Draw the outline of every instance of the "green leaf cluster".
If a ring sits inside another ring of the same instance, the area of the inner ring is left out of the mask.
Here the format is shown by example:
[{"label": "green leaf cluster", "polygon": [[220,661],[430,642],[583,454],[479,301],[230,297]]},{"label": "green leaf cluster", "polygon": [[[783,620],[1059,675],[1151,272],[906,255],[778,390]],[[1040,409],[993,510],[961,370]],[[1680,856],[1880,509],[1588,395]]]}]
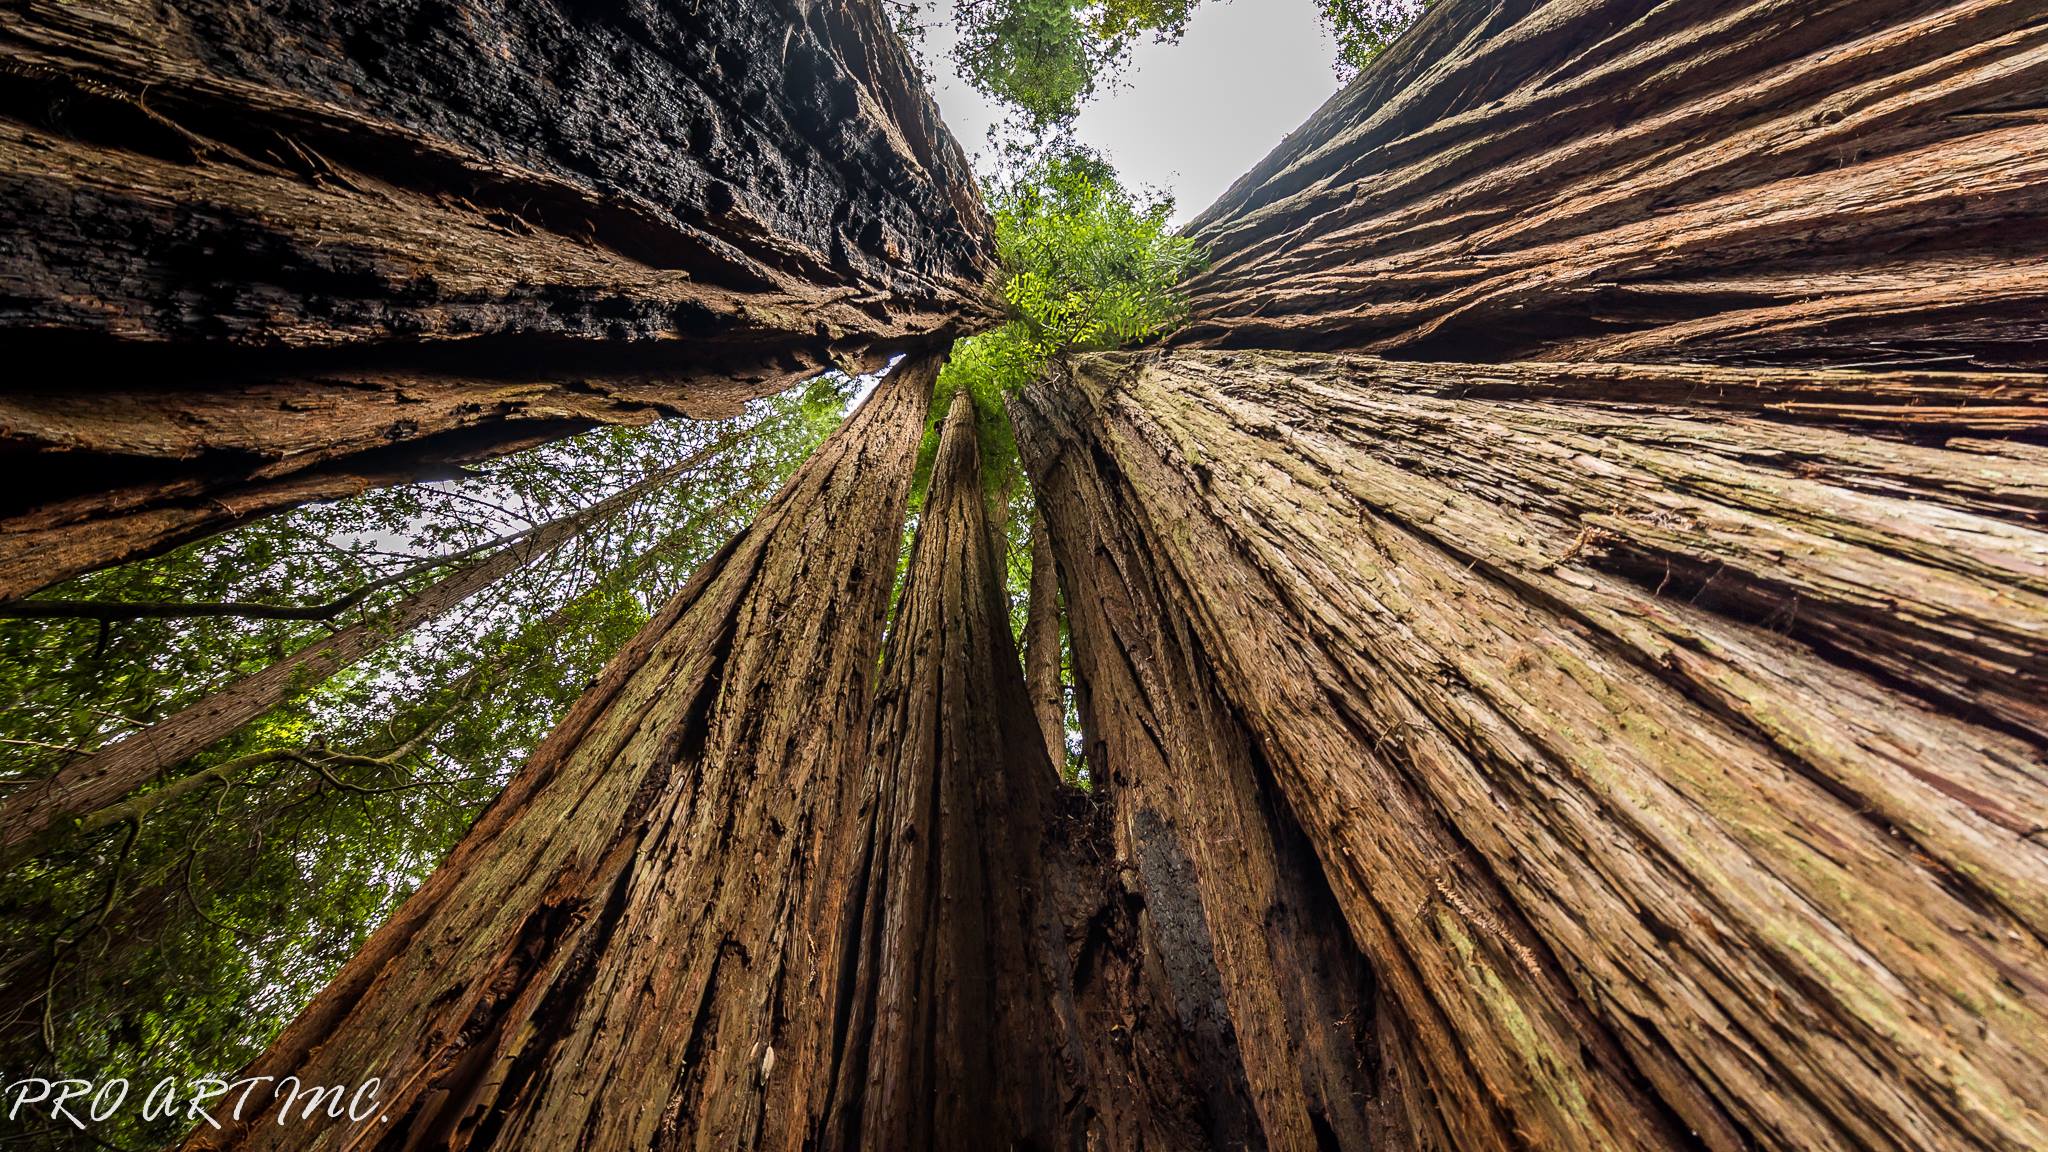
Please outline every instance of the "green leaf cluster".
[{"label": "green leaf cluster", "polygon": [[1418,20],[1430,0],[1317,0],[1324,20],[1337,42],[1339,55],[1336,66],[1340,77],[1348,78],[1376,58]]},{"label": "green leaf cluster", "polygon": [[1198,0],[956,0],[954,9],[959,38],[952,54],[963,76],[981,92],[1016,109],[1033,133],[1070,123],[1101,83],[1121,69],[1137,39],[1148,33],[1167,41],[1179,39]]},{"label": "green leaf cluster", "polygon": [[[1148,33],[1164,43],[1180,39],[1201,0],[954,0],[954,18],[959,37],[951,54],[963,77],[979,91],[1013,109],[1026,134],[1042,138],[1071,126],[1084,104],[1125,67],[1133,46]],[[1429,0],[1317,0],[1319,12],[1338,45],[1337,73],[1345,78],[1365,66],[1415,22]]]},{"label": "green leaf cluster", "polygon": [[1172,230],[1173,200],[1158,194],[1135,194],[1122,185],[1110,164],[1092,151],[1068,145],[1043,154],[1010,179],[988,189],[987,197],[995,222],[1006,319],[997,329],[957,342],[936,386],[932,429],[927,432],[917,491],[922,493],[937,443],[936,425],[955,393],[965,388],[976,407],[987,490],[999,513],[1019,485],[1016,450],[1004,404],[1005,397],[1038,377],[1052,359],[1068,352],[1107,350],[1135,343],[1171,330],[1183,320],[1187,305],[1175,286],[1204,263],[1199,245]]}]

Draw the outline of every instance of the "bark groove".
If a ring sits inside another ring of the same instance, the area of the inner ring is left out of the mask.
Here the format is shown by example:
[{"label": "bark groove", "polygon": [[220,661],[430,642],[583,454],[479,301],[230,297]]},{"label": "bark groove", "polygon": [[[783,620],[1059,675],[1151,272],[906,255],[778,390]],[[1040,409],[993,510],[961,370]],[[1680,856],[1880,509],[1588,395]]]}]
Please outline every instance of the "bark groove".
[{"label": "bark groove", "polygon": [[1190,230],[1213,249],[1214,266],[1193,281],[1194,318],[1178,342],[1237,347],[1365,350],[1401,359],[1643,361],[2041,368],[2048,360],[2042,305],[2048,282],[2048,130],[2039,95],[2048,76],[2048,31],[2033,0],[1787,0],[1674,5],[1645,0],[1462,0],[1433,5],[1418,27],[1205,212]]}]

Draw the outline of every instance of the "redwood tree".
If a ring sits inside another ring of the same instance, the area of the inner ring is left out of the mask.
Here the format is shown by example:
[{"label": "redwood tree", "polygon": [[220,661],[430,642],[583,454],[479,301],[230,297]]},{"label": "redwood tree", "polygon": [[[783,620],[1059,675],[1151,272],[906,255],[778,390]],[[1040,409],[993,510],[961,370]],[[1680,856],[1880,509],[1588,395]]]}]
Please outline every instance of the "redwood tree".
[{"label": "redwood tree", "polygon": [[931,1147],[1010,1140],[1054,1147],[2032,1149],[2048,1145],[2048,767],[2048,487],[2039,324],[2048,27],[2026,0],[1446,0],[1195,224],[1214,261],[1193,283],[1192,324],[1160,350],[1073,355],[1010,401],[1066,604],[1093,797],[1060,790],[1006,624],[964,398],[953,400],[886,658],[883,631],[932,362],[899,369],[761,519],[632,644],[440,870],[250,1072],[322,1083],[384,1077],[389,1127],[200,1130],[192,1147]]},{"label": "redwood tree", "polygon": [[151,8],[36,1],[0,16],[0,347],[20,366],[0,388],[0,439],[8,465],[38,477],[0,502],[0,599],[301,503],[421,478],[599,423],[731,414],[737,401],[778,391],[835,363],[872,364],[887,350],[941,343],[981,313],[991,261],[987,224],[964,159],[939,120],[879,0],[586,8],[492,0],[365,5],[188,0]]},{"label": "redwood tree", "polygon": [[[2032,1148],[2045,1141],[2048,925],[2043,919],[2048,586],[2037,277],[2048,135],[2035,108],[2048,42],[2033,4],[1987,2],[1659,5],[1619,0],[1434,4],[1421,24],[1193,226],[1214,260],[1192,283],[1192,323],[1154,354],[1082,356],[1017,400],[1018,427],[1052,522],[1087,699],[1127,678],[1135,616],[1185,648],[1243,731],[1249,762],[1221,768],[1225,790],[1270,784],[1283,825],[1297,825],[1375,981],[1382,1097],[1396,1087],[1415,1141],[1461,1147]],[[1214,724],[1154,707],[1130,748],[1193,743]],[[1112,572],[1150,579],[1134,611],[1074,608]]]},{"label": "redwood tree", "polygon": [[856,810],[870,698],[904,510],[936,361],[901,366],[799,473],[773,505],[626,648],[453,853],[248,1073],[329,1082],[381,1075],[387,1125],[281,1126],[265,1118],[192,1135],[194,1148],[341,1148],[362,1137],[373,1147],[795,1147],[826,1101],[844,930],[857,866]]}]

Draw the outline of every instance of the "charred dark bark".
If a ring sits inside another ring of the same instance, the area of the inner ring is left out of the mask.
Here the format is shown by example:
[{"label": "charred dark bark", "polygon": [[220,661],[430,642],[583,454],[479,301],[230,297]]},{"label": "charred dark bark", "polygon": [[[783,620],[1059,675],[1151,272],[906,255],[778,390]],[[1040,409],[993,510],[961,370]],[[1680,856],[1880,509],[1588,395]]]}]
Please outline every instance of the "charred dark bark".
[{"label": "charred dark bark", "polygon": [[0,598],[170,546],[261,513],[446,469],[597,423],[715,415],[835,364],[943,342],[984,314],[991,244],[972,178],[875,0],[594,9],[490,1],[375,5],[184,0],[173,6],[35,1],[0,17],[0,352],[62,364],[64,374],[15,372],[0,390],[0,453],[41,481],[0,505]]},{"label": "charred dark bark", "polygon": [[870,698],[909,486],[935,362],[902,366],[800,472],[766,512],[629,645],[443,865],[250,1071],[314,1081],[382,1075],[390,1123],[367,1131],[339,1124],[314,1132],[262,1122],[194,1133],[191,1148],[462,1148],[797,1148],[823,1117],[848,908],[856,893],[859,794]]},{"label": "charred dark bark", "polygon": [[2048,1138],[2032,1102],[2048,1091],[2041,990],[2048,989],[2048,849],[2038,682],[2048,629],[2048,543],[2035,502],[2048,474],[2032,448],[1962,440],[1946,448],[1890,444],[1838,430],[1633,401],[1624,379],[1606,402],[1546,395],[1472,399],[1445,388],[1460,372],[1357,358],[1185,352],[1082,358],[1068,376],[1027,391],[1021,424],[1056,427],[1065,451],[1030,455],[1044,484],[1094,484],[1128,514],[1130,540],[1107,555],[1155,558],[1166,586],[1141,599],[1197,643],[1304,831],[1409,1043],[1428,1099],[1458,1147],[2024,1149]]},{"label": "charred dark bark", "polygon": [[1192,234],[1212,247],[1215,265],[1193,282],[1194,318],[1179,341],[1233,347],[1364,350],[1403,359],[1641,361],[2038,368],[2048,364],[2048,126],[2039,96],[2048,77],[2048,33],[2035,0],[1817,0],[1671,4],[1648,0],[1452,0],[1431,5],[1419,25],[1195,222]]}]

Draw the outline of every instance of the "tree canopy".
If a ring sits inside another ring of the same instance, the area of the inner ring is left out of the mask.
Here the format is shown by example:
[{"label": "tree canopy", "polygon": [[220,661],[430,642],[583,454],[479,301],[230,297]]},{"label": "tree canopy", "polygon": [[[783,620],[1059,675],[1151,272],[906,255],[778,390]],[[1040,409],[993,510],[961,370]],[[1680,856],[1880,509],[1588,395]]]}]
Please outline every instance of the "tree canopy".
[{"label": "tree canopy", "polygon": [[[953,11],[959,38],[952,54],[964,77],[986,95],[1015,109],[1027,131],[1039,134],[1071,123],[1086,102],[1123,69],[1134,45],[1148,35],[1166,43],[1180,39],[1201,0],[956,0]],[[1348,76],[1373,58],[1412,24],[1428,0],[1318,0],[1321,16],[1339,46],[1338,72]]]},{"label": "tree canopy", "polygon": [[1202,265],[1200,248],[1173,229],[1174,201],[1166,195],[1125,189],[1107,159],[1085,148],[1065,144],[1031,160],[1021,171],[991,184],[987,192],[996,227],[1006,318],[996,329],[958,341],[937,385],[933,430],[927,437],[925,461],[937,447],[936,420],[953,393],[964,388],[973,396],[983,437],[982,456],[990,493],[1012,494],[1017,482],[1014,445],[1009,440],[1003,399],[1036,377],[1051,359],[1067,352],[1107,350],[1138,342],[1170,330],[1184,316],[1185,304],[1175,285]]}]

